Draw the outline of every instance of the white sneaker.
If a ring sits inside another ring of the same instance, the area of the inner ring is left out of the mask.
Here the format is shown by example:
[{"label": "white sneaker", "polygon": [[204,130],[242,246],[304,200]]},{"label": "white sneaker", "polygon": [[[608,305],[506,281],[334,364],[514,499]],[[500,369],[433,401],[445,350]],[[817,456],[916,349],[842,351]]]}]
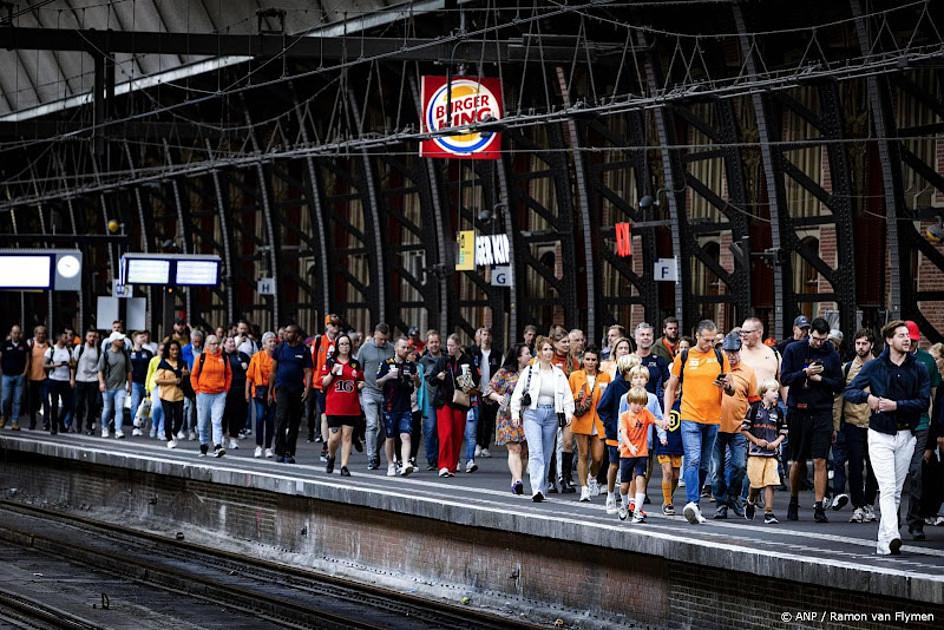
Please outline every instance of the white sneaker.
[{"label": "white sneaker", "polygon": [[877,516],[874,511],[874,507],[871,505],[866,505],[864,508],[865,516],[863,522],[869,523],[877,521]]},{"label": "white sneaker", "polygon": [[254,457],[257,458],[261,458],[263,454],[263,450],[261,446],[256,446],[254,452]]},{"label": "white sneaker", "polygon": [[402,469],[400,474],[404,477],[408,476],[414,472],[414,466],[408,462]]},{"label": "white sneaker", "polygon": [[170,439],[167,443],[167,447],[168,449],[172,449],[176,448],[177,444],[176,440]]},{"label": "white sneaker", "polygon": [[591,494],[589,486],[581,486],[581,491],[579,501],[582,502],[589,502],[591,498]]},{"label": "white sneaker", "polygon": [[700,524],[705,523],[707,519],[703,517],[697,504],[690,502],[683,508],[683,514],[690,524]]},{"label": "white sneaker", "polygon": [[230,450],[237,450],[239,447],[237,440],[230,438],[229,442],[229,446]]},{"label": "white sneaker", "polygon": [[607,496],[606,503],[606,514],[613,514],[617,513],[617,501],[615,497],[611,494]]},{"label": "white sneaker", "polygon": [[266,450],[265,448],[265,457],[270,459],[274,457],[274,452],[271,448],[267,448]]},{"label": "white sneaker", "polygon": [[685,487],[685,483],[683,479],[681,478],[680,477],[677,486],[679,488],[683,488]]},{"label": "white sneaker", "polygon": [[444,478],[449,476],[449,469],[444,467],[440,468],[438,472],[438,476]]},{"label": "white sneaker", "polygon": [[599,484],[595,478],[591,478],[588,482],[588,491],[591,497],[599,496]]},{"label": "white sneaker", "polygon": [[390,477],[394,477],[397,476],[397,472],[395,464],[392,463],[388,465],[388,468],[386,476]]},{"label": "white sneaker", "polygon": [[491,455],[487,448],[482,448],[477,457],[485,458],[489,458],[492,456]]},{"label": "white sneaker", "polygon": [[617,511],[618,516],[619,520],[623,521],[627,519],[628,515],[628,511],[626,506],[620,501]]},{"label": "white sneaker", "polygon": [[863,523],[865,518],[865,511],[861,508],[855,508],[848,522],[853,523]]},{"label": "white sneaker", "polygon": [[109,436],[109,432],[107,429],[103,429],[101,435],[102,438],[108,438]]},{"label": "white sneaker", "polygon": [[191,441],[195,441],[197,438],[197,436],[195,431],[190,431],[189,434],[188,439]]},{"label": "white sneaker", "polygon": [[177,433],[176,440],[182,441],[187,439],[187,433],[183,430],[182,430]]},{"label": "white sneaker", "polygon": [[482,450],[480,446],[476,444],[474,451],[474,457],[479,457],[481,454]]},{"label": "white sneaker", "polygon": [[142,436],[143,434],[142,430],[139,428],[134,428],[132,431],[132,436]]},{"label": "white sneaker", "polygon": [[634,511],[633,516],[631,523],[636,524],[645,523],[646,521],[645,517],[641,511]]},{"label": "white sneaker", "polygon": [[477,471],[478,467],[474,459],[468,461],[465,470],[468,473],[473,473]]},{"label": "white sneaker", "polygon": [[115,434],[115,438],[118,439],[124,439],[125,437],[125,435],[123,431],[117,431]]}]

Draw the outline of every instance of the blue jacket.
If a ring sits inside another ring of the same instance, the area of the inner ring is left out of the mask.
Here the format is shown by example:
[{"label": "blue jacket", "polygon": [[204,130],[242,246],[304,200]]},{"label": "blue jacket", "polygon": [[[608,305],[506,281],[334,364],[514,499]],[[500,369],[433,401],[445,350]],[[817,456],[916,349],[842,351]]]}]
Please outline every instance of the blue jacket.
[{"label": "blue jacket", "polygon": [[897,366],[890,361],[887,347],[877,359],[866,364],[845,390],[844,398],[850,402],[859,404],[867,402],[869,394],[864,391],[867,387],[873,396],[890,398],[898,403],[896,412],[883,413],[872,411],[868,427],[882,433],[894,435],[902,428],[915,429],[923,412],[928,410],[930,403],[930,379],[926,368],[909,353],[901,365]]},{"label": "blue jacket", "polygon": [[606,388],[598,403],[597,410],[599,416],[605,428],[606,439],[615,441],[618,440],[618,426],[620,401],[623,395],[627,393],[630,389],[630,385],[618,370],[614,378]]},{"label": "blue jacket", "polygon": [[[835,395],[843,390],[844,380],[842,376],[840,357],[829,342],[824,343],[823,347],[817,349],[811,346],[807,340],[789,344],[783,355],[781,370],[781,384],[790,387],[786,405],[792,409],[797,408],[808,411],[832,412]],[[822,380],[818,382],[808,381],[803,370],[814,360],[822,362],[824,369]]]}]

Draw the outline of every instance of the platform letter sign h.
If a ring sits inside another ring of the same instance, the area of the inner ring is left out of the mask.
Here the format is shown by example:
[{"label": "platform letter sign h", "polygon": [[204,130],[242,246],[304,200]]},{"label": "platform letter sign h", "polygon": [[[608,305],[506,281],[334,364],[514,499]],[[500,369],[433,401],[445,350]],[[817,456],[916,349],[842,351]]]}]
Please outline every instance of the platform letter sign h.
[{"label": "platform letter sign h", "polygon": [[616,240],[616,252],[618,256],[624,257],[628,257],[632,255],[631,235],[631,224],[627,222],[621,222],[615,224]]}]

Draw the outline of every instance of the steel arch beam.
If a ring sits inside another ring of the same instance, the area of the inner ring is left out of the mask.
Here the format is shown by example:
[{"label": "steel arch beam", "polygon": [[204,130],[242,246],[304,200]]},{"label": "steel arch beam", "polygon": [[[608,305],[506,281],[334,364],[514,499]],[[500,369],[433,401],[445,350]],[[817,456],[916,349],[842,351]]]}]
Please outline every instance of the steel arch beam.
[{"label": "steel arch beam", "polygon": [[[789,257],[784,255],[784,244],[783,233],[789,229],[789,220],[786,214],[786,198],[781,176],[783,171],[780,156],[772,150],[770,143],[774,138],[770,126],[771,117],[766,97],[758,92],[752,92],[751,97],[757,128],[767,194],[771,232],[771,243],[774,254],[773,267],[774,282],[772,335],[776,338],[781,338],[789,333],[787,323],[796,309],[791,280],[791,262]],[[757,74],[757,65],[752,46],[748,40],[745,20],[740,6],[734,2],[732,9],[737,30],[739,34],[739,45],[749,74]],[[789,304],[790,314],[786,313]]]},{"label": "steel arch beam", "polygon": [[[888,139],[896,133],[887,77],[868,76],[866,80],[869,111],[876,139],[883,184],[883,193],[886,210],[886,243],[890,270],[889,303],[889,318],[894,319],[901,317],[903,302],[903,285],[901,280],[902,268],[901,251],[903,247],[898,221],[904,210],[904,197],[901,173],[901,156],[898,142]],[[855,21],[856,34],[860,51],[865,55],[871,52],[872,45],[869,40],[867,19],[863,13],[861,0],[850,0],[850,8]]]}]

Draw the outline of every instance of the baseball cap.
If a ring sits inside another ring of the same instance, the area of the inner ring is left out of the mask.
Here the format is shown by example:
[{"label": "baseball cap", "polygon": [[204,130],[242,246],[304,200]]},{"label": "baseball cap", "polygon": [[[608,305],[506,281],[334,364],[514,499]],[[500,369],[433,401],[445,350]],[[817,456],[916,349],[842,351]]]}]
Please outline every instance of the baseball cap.
[{"label": "baseball cap", "polygon": [[800,328],[810,328],[811,324],[808,318],[803,315],[799,315],[794,321],[794,326]]},{"label": "baseball cap", "polygon": [[908,330],[910,339],[913,341],[919,341],[921,336],[920,330],[915,322],[911,320],[907,320],[905,324]]},{"label": "baseball cap", "polygon": [[722,345],[722,349],[725,351],[737,352],[741,350],[742,344],[739,334],[731,333],[725,336]]},{"label": "baseball cap", "polygon": [[341,320],[339,316],[335,314],[327,314],[324,319],[324,326],[336,326],[340,327],[341,323]]},{"label": "baseball cap", "polygon": [[123,343],[125,339],[125,335],[122,333],[116,331],[111,333],[107,339],[107,341],[109,344],[115,341],[120,341]]},{"label": "baseball cap", "polygon": [[843,332],[837,329],[831,329],[828,335],[828,340],[835,340],[842,344],[844,337]]},{"label": "baseball cap", "polygon": [[408,329],[407,336],[411,337],[419,335],[419,330],[416,326],[412,326]]}]

